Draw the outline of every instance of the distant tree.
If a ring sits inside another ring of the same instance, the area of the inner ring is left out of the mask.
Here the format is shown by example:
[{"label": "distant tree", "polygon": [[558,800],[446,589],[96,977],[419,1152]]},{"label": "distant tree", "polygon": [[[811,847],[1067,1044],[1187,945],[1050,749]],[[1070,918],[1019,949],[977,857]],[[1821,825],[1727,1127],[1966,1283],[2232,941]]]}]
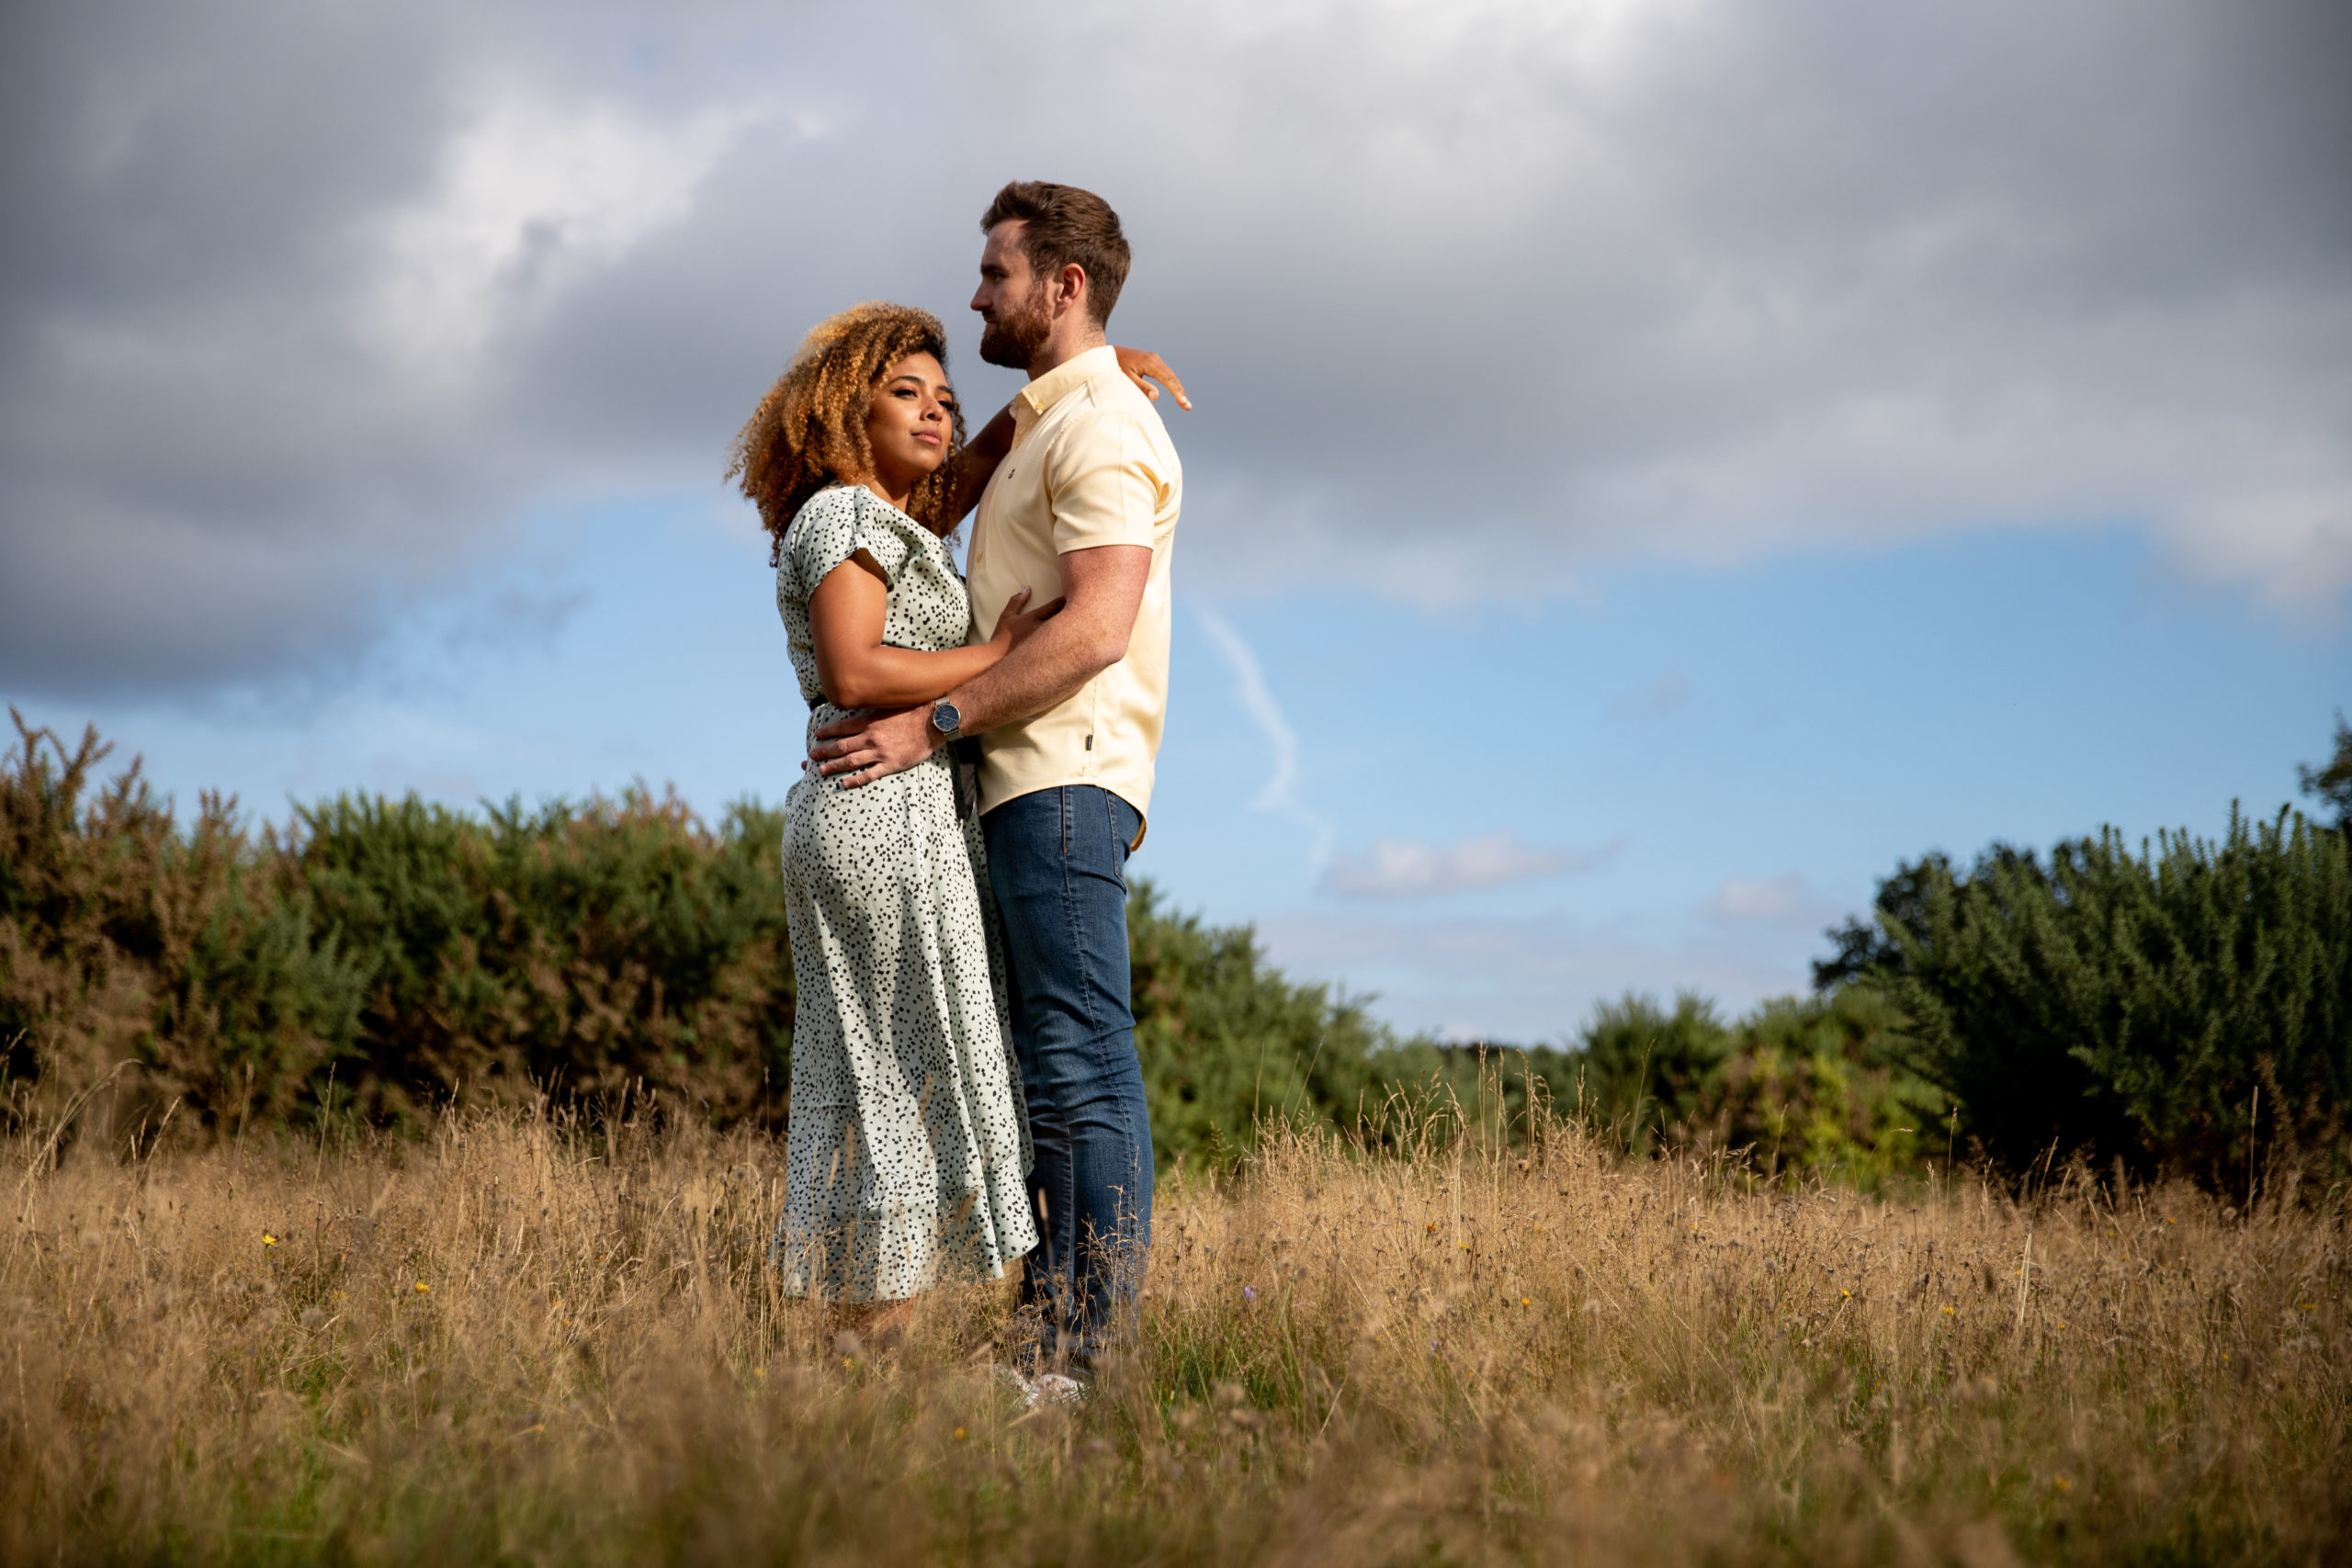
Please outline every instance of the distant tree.
[{"label": "distant tree", "polygon": [[2352,726],[2347,726],[2342,710],[2336,712],[2333,755],[2328,762],[2318,769],[2300,764],[2297,770],[2302,792],[2335,808],[2337,829],[2352,835]]},{"label": "distant tree", "polygon": [[1700,1108],[1706,1083],[1730,1052],[1730,1038],[1712,1002],[1694,991],[1680,991],[1670,1012],[1653,997],[1629,991],[1618,1001],[1598,1003],[1571,1060],[1580,1080],[1577,1106],[1597,1123],[1620,1130],[1629,1148],[1644,1151],[1670,1129],[1690,1122]]}]

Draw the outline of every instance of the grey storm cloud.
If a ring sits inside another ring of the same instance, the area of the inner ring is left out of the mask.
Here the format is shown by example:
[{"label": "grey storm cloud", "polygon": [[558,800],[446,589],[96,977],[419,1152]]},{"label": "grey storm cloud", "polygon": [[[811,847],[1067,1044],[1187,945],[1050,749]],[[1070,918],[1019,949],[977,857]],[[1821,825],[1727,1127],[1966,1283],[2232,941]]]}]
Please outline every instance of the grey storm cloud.
[{"label": "grey storm cloud", "polygon": [[1188,569],[1238,589],[1333,579],[1413,598],[1554,592],[1591,562],[1642,554],[1709,560],[1982,526],[2142,526],[2180,567],[2301,613],[2338,614],[2352,572],[2352,12],[2327,0],[1745,6],[1724,0],[1099,7],[290,5],[182,5],[30,4],[0,20],[0,173],[10,214],[0,266],[0,679],[19,689],[156,689],[266,678],[363,651],[391,612],[514,548],[530,517],[610,497],[715,498],[724,442],[808,323],[853,299],[897,296],[961,318],[982,204],[1004,177],[1060,177],[1101,188],[1126,216],[1139,257],[1115,335],[1166,351],[1201,396],[1178,428],[1188,458]]}]

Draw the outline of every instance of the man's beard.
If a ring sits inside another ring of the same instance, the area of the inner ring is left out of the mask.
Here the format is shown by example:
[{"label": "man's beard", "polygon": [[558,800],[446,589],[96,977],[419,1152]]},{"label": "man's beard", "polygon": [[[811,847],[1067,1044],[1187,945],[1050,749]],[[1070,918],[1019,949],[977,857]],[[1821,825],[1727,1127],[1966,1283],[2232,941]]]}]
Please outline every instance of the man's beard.
[{"label": "man's beard", "polygon": [[1043,350],[1051,335],[1051,317],[1046,302],[1046,289],[1041,282],[1016,306],[999,305],[993,321],[986,321],[978,353],[984,362],[997,366],[1025,370]]}]

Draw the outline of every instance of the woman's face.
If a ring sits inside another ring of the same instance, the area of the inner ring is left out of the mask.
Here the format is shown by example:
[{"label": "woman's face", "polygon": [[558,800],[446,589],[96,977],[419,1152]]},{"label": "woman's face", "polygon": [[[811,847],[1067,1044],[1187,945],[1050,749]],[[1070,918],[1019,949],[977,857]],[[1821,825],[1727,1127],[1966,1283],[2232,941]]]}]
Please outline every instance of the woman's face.
[{"label": "woman's face", "polygon": [[941,363],[930,353],[919,352],[901,358],[888,368],[873,391],[865,429],[879,480],[900,493],[939,468],[950,454],[956,401]]}]

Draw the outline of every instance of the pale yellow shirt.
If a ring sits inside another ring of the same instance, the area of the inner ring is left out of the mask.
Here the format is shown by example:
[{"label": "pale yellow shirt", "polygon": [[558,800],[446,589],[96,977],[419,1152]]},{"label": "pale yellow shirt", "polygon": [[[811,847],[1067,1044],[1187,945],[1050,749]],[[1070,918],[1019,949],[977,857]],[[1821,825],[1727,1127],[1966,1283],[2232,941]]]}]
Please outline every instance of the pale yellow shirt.
[{"label": "pale yellow shirt", "polygon": [[1122,797],[1147,819],[1165,715],[1171,625],[1170,560],[1182,490],[1181,466],[1155,407],[1120,370],[1111,347],[1087,351],[1028,384],[1013,400],[1014,443],[986,487],[978,507],[967,568],[976,642],[989,639],[1008,600],[1025,586],[1037,605],[1061,595],[1060,554],[1109,545],[1141,545],[1153,550],[1148,580],[1125,655],[1062,703],[1033,717],[985,732],[978,788],[983,813],[1021,795],[1068,784],[1094,784]]}]

